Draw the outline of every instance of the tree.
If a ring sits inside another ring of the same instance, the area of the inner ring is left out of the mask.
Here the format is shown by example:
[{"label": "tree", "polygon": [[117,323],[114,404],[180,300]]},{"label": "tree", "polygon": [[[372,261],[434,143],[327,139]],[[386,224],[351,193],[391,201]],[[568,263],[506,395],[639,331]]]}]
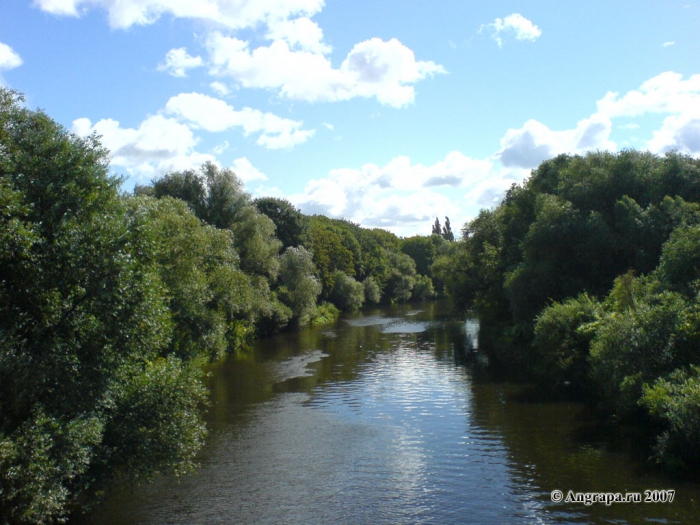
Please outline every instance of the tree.
[{"label": "tree", "polygon": [[313,259],[319,274],[323,288],[323,298],[329,298],[334,286],[334,279],[335,271],[339,270],[349,275],[354,275],[354,261],[353,252],[343,245],[342,237],[328,224],[321,218],[315,216],[310,219],[309,238],[309,248],[313,255]]},{"label": "tree", "polygon": [[436,295],[432,281],[428,276],[422,275],[417,275],[415,280],[414,289],[413,287],[412,297],[419,300],[423,300],[427,299],[434,298]]},{"label": "tree", "polygon": [[179,199],[187,203],[198,217],[202,218],[206,215],[207,201],[207,195],[206,180],[204,176],[192,170],[186,170],[181,172],[172,172],[165,175],[162,178],[154,180],[151,185],[152,191],[148,192],[147,187],[139,186],[134,187],[134,194],[152,194],[155,198],[160,198],[168,196],[174,198]]},{"label": "tree", "polygon": [[365,300],[364,285],[341,271],[336,271],[334,277],[334,287],[331,296],[332,302],[339,308],[344,311],[355,310],[361,307]]},{"label": "tree", "polygon": [[260,213],[263,213],[273,221],[276,227],[275,233],[277,237],[282,243],[282,248],[285,249],[291,246],[298,246],[302,245],[306,234],[307,226],[304,215],[287,200],[285,199],[270,197],[254,199],[253,203]]},{"label": "tree", "polygon": [[154,242],[155,261],[161,279],[168,291],[168,304],[174,325],[170,347],[179,358],[186,359],[201,356],[214,361],[223,357],[228,350],[237,349],[250,338],[259,313],[256,306],[260,299],[248,276],[241,271],[232,232],[216,228],[200,221],[183,201],[167,197],[160,199],[140,197],[128,199],[129,214],[135,217],[142,216],[146,219],[145,226]]},{"label": "tree", "polygon": [[19,94],[4,89],[0,91],[0,280],[0,500],[0,521],[8,523],[49,523],[66,517],[70,509],[90,499],[110,478],[145,479],[162,470],[179,472],[190,468],[205,432],[196,407],[205,399],[198,366],[175,358],[168,346],[172,324],[153,249],[155,244],[143,215],[130,215],[118,193],[119,179],[108,176],[108,155],[95,136],[77,138],[42,113],[23,109]]},{"label": "tree", "polygon": [[388,261],[390,274],[385,286],[384,297],[392,302],[405,302],[410,300],[416,280],[416,273],[415,262],[406,254],[399,252],[392,252],[386,251],[386,257]]},{"label": "tree", "polygon": [[422,275],[432,275],[431,267],[434,262],[437,255],[437,247],[431,237],[423,236],[414,236],[403,240],[401,247],[401,251],[411,257],[414,261],[416,265],[416,272]]},{"label": "tree", "polygon": [[[454,235],[451,229],[451,227],[450,222],[448,217],[445,217],[445,226],[444,224],[442,235],[445,240],[450,241],[454,241]],[[439,222],[435,224],[439,227]]]},{"label": "tree", "polygon": [[279,279],[281,284],[279,294],[282,299],[292,310],[294,316],[300,326],[306,325],[310,322],[317,298],[321,291],[321,285],[315,275],[316,271],[311,252],[310,254],[304,247],[287,247],[281,258]]},{"label": "tree", "polygon": [[234,244],[241,258],[241,267],[245,272],[262,276],[272,281],[276,278],[279,267],[279,261],[277,257],[281,244],[274,234],[275,228],[274,223],[266,216],[258,212],[254,206],[244,206],[238,214],[235,221],[231,223],[230,228],[234,235]]},{"label": "tree", "polygon": [[432,234],[441,235],[443,234],[442,229],[438,218],[436,217],[435,221],[432,227]]},{"label": "tree", "polygon": [[376,304],[380,302],[381,298],[381,292],[380,288],[372,276],[366,278],[363,282],[365,298],[366,301]]},{"label": "tree", "polygon": [[155,196],[160,198],[168,196],[183,200],[189,204],[198,218],[219,229],[229,229],[234,232],[234,245],[240,256],[240,266],[245,272],[260,275],[274,280],[277,274],[278,266],[277,255],[281,246],[274,234],[276,225],[266,216],[260,213],[251,203],[249,195],[243,191],[243,184],[232,170],[220,168],[208,161],[200,169],[198,174],[191,170],[170,173],[152,183]]}]

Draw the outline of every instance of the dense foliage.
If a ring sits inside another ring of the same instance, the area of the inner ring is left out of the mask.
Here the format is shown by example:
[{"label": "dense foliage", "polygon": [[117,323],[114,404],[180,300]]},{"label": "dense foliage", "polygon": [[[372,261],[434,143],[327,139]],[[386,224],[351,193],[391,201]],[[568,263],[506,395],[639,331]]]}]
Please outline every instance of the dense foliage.
[{"label": "dense foliage", "polygon": [[434,295],[430,266],[440,244],[433,239],[421,260],[421,274],[416,273],[413,248],[388,231],[364,229],[347,221],[305,216],[284,199],[251,199],[233,172],[208,163],[200,169],[169,173],[127,196],[119,193],[120,180],[109,175],[108,154],[96,136],[77,138],[41,112],[26,110],[19,94],[0,88],[0,523],[50,523],[65,520],[71,512],[97,501],[114,479],[137,482],[163,472],[178,474],[191,469],[206,432],[199,413],[207,397],[201,380],[202,366],[242,347],[253,337],[296,326],[335,320],[341,310],[353,310],[365,304],[428,298]]},{"label": "dense foliage", "polygon": [[456,303],[475,312],[481,320],[481,345],[489,351],[494,362],[506,371],[528,374],[552,390],[583,393],[598,401],[600,408],[619,417],[654,425],[660,433],[656,456],[667,464],[697,464],[700,453],[697,425],[700,403],[696,394],[700,341],[700,160],[674,153],[661,156],[625,150],[620,153],[592,153],[585,156],[559,156],[540,165],[523,185],[514,185],[497,208],[483,211],[463,228],[464,240],[453,244],[447,254],[436,258],[432,268]]},{"label": "dense foliage", "polygon": [[42,113],[21,108],[21,98],[13,92],[0,91],[0,236],[0,517],[3,522],[46,523],[63,516],[84,497],[101,491],[107,481],[116,477],[139,479],[167,469],[177,473],[190,468],[205,431],[195,409],[204,399],[197,365],[181,357],[171,343],[179,324],[168,308],[168,289],[159,269],[158,241],[143,214],[134,214],[117,192],[118,180],[108,176],[107,153],[93,136],[83,140],[71,135]]}]

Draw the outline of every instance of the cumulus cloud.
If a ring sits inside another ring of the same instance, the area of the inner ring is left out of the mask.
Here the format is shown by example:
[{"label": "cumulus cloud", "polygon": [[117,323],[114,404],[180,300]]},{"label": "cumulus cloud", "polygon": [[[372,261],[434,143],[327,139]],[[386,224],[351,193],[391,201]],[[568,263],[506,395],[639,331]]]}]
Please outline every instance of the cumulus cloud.
[{"label": "cumulus cloud", "polygon": [[529,120],[519,129],[509,129],[501,142],[501,148],[497,155],[503,166],[519,168],[534,168],[544,160],[561,153],[571,153],[575,154],[595,150],[617,150],[617,145],[609,139],[612,128],[612,121],[605,115],[596,114],[588,118],[581,120],[573,130],[554,131],[536,120]]},{"label": "cumulus cloud", "polygon": [[[206,20],[227,28],[228,34],[213,30],[207,38],[209,72],[214,75],[231,77],[242,87],[274,89],[282,96],[290,99],[309,101],[337,101],[360,97],[375,98],[383,104],[400,107],[413,102],[415,95],[413,84],[431,75],[445,72],[443,67],[430,61],[417,61],[413,52],[395,39],[386,42],[377,38],[358,43],[350,52],[339,68],[334,68],[327,56],[332,49],[324,40],[322,29],[310,18],[323,8],[325,0],[38,0],[34,0],[39,8],[55,15],[80,16],[91,9],[100,8],[107,11],[111,28],[126,29],[134,25],[148,25],[166,15],[183,18]],[[202,66],[204,62],[200,56],[190,56],[183,47],[170,50],[158,69],[180,77],[186,76],[188,69]],[[237,30],[265,28],[258,35],[270,40],[270,44],[251,49],[249,42],[232,36]],[[218,82],[214,90],[223,95],[226,86]]]},{"label": "cumulus cloud", "polygon": [[7,70],[15,68],[20,66],[23,62],[19,54],[18,54],[8,45],[4,43],[0,42],[0,70]]},{"label": "cumulus cloud", "polygon": [[78,17],[95,7],[107,11],[110,26],[115,29],[127,29],[132,26],[152,24],[167,14],[173,17],[206,20],[235,29],[253,27],[260,23],[270,24],[293,17],[308,17],[320,12],[325,0],[143,0],[35,0],[35,4],[44,11],[55,15]]},{"label": "cumulus cloud", "polygon": [[291,49],[306,51],[317,54],[326,54],[331,52],[332,48],[323,42],[323,33],[321,29],[317,24],[306,17],[302,17],[290,20],[286,19],[277,20],[270,22],[267,37],[269,40],[276,41],[281,40],[286,42]]},{"label": "cumulus cloud", "polygon": [[212,155],[197,152],[194,148],[198,141],[188,126],[161,115],[148,116],[137,128],[124,128],[118,121],[111,119],[103,119],[93,124],[86,117],[73,121],[72,131],[80,136],[86,136],[92,133],[96,133],[101,136],[102,144],[111,151],[111,165],[125,168],[129,174],[147,178],[173,170],[197,168],[207,161],[216,161]]},{"label": "cumulus cloud", "polygon": [[234,127],[242,127],[245,135],[253,133],[262,133],[257,140],[257,144],[271,149],[288,148],[306,141],[314,134],[316,130],[301,130],[302,122],[282,118],[271,113],[266,113],[246,107],[238,111],[222,100],[198,93],[183,93],[169,99],[164,109],[165,113],[186,121],[196,128],[203,129],[210,132],[221,132]]},{"label": "cumulus cloud", "polygon": [[683,75],[673,72],[665,72],[644,82],[637,90],[633,90],[620,97],[619,93],[610,92],[597,102],[598,113],[612,118],[619,117],[635,117],[647,114],[668,114],[659,130],[655,131],[647,146],[652,152],[661,153],[675,149],[684,152],[694,154],[700,154],[700,74],[693,75],[684,80]]},{"label": "cumulus cloud", "polygon": [[682,152],[696,155],[700,153],[700,114],[687,114],[683,115],[667,117],[664,121],[660,129],[654,132],[652,139],[648,143],[649,150],[659,153],[664,153],[673,150],[677,150]]},{"label": "cumulus cloud", "polygon": [[[172,170],[197,168],[207,161],[216,162],[216,156],[229,149],[229,142],[225,141],[212,149],[210,153],[202,153],[194,150],[199,141],[193,132],[199,129],[211,132],[221,132],[234,127],[241,127],[245,135],[260,133],[256,143],[269,149],[288,148],[305,141],[313,134],[315,130],[301,130],[302,123],[248,108],[237,111],[222,100],[196,93],[184,93],[170,98],[166,105],[158,114],[149,116],[136,128],[124,127],[115,119],[103,119],[94,124],[87,117],[73,121],[72,132],[80,136],[85,136],[96,133],[102,137],[102,144],[110,150],[112,164],[126,169],[129,174],[147,178]],[[267,180],[266,176],[254,167],[244,156],[234,161],[232,166],[244,181]]]},{"label": "cumulus cloud", "polygon": [[431,75],[445,72],[444,68],[431,61],[417,61],[413,52],[394,38],[388,42],[375,38],[356,44],[339,68],[333,68],[330,60],[321,54],[308,51],[293,51],[285,40],[276,40],[268,46],[261,46],[251,50],[248,42],[213,31],[208,38],[207,45],[210,54],[211,74],[231,77],[244,87],[275,89],[282,96],[290,99],[314,102],[347,100],[355,97],[376,98],[382,104],[400,107],[413,102],[415,95],[413,84]]},{"label": "cumulus cloud", "polygon": [[201,56],[194,57],[189,55],[184,47],[183,48],[171,49],[166,55],[165,62],[158,65],[157,69],[160,71],[166,71],[171,75],[177,77],[185,77],[188,69],[200,67],[204,65]]},{"label": "cumulus cloud", "polygon": [[512,34],[518,41],[534,41],[541,36],[542,32],[534,23],[518,13],[514,13],[502,19],[497,17],[493,23],[480,27],[480,32],[485,29],[490,31],[494,39],[497,43],[499,47],[503,47],[503,40],[502,36],[505,34]]},{"label": "cumulus cloud", "polygon": [[[400,235],[414,233],[417,227],[431,223],[435,216],[449,215],[455,224],[460,224],[467,218],[466,211],[469,206],[473,206],[488,193],[491,201],[496,195],[500,197],[512,181],[502,182],[490,159],[472,159],[455,150],[433,165],[413,164],[407,156],[396,157],[384,166],[367,164],[358,169],[344,168],[331,170],[326,177],[310,180],[302,192],[289,198],[306,213],[320,213],[337,217],[344,217],[368,227],[381,227],[389,229]],[[450,196],[440,193],[447,189]],[[460,194],[462,198],[452,198]]]},{"label": "cumulus cloud", "polygon": [[238,177],[245,183],[256,181],[264,181],[269,178],[262,172],[253,166],[249,160],[244,156],[233,161],[231,167]]},{"label": "cumulus cloud", "polygon": [[630,91],[621,97],[617,92],[608,92],[602,99],[597,102],[598,112],[611,117],[627,116],[632,117],[650,113],[670,113],[679,114],[687,111],[700,112],[700,74],[692,75],[688,80],[683,80],[683,75],[675,72],[665,72],[644,82],[637,90]]}]

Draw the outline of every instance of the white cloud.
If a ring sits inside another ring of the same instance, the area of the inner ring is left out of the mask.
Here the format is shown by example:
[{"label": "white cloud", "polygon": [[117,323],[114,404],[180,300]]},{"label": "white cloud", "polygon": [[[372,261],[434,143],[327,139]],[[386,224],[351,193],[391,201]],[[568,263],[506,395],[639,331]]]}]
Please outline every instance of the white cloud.
[{"label": "white cloud", "polygon": [[15,68],[20,66],[23,62],[19,54],[18,54],[8,45],[4,43],[0,42],[0,70],[7,70]]},{"label": "white cloud", "polygon": [[166,71],[171,75],[177,77],[185,77],[188,69],[204,66],[201,56],[194,57],[189,55],[184,47],[182,48],[172,49],[166,54],[165,63],[159,64],[157,68],[160,71]]},{"label": "white cloud", "polygon": [[302,122],[282,118],[270,113],[263,113],[258,110],[247,108],[237,111],[222,100],[198,93],[183,93],[169,99],[164,109],[165,113],[175,116],[190,123],[194,127],[203,129],[210,132],[220,132],[235,127],[241,127],[246,135],[253,133],[261,133],[256,143],[270,149],[288,148],[306,141],[314,134],[316,130],[301,130]]},{"label": "white cloud", "polygon": [[215,155],[219,155],[225,151],[229,149],[230,145],[228,141],[226,141],[226,140],[214,147],[211,151],[211,153]]},{"label": "white cloud", "polygon": [[529,20],[518,13],[514,13],[502,19],[497,17],[493,23],[481,27],[480,32],[485,28],[490,28],[493,37],[500,48],[503,44],[502,34],[513,34],[518,41],[534,41],[542,35],[541,30]]},{"label": "white cloud", "polygon": [[210,82],[210,87],[218,94],[221,96],[225,96],[229,94],[231,91],[224,83],[216,81],[211,83]]},{"label": "white cloud", "polygon": [[[306,213],[321,213],[337,217],[343,217],[368,227],[383,227],[401,235],[413,233],[422,227],[428,228],[435,216],[449,216],[455,225],[460,225],[468,218],[466,213],[478,211],[477,205],[491,205],[494,198],[500,198],[513,181],[504,182],[490,160],[471,159],[454,150],[443,159],[432,165],[412,164],[409,158],[404,156],[396,157],[383,167],[372,164],[367,164],[358,169],[343,168],[331,170],[327,177],[312,180],[307,183],[302,193],[289,198]],[[461,195],[462,199],[447,196],[441,193],[441,187],[450,189],[450,195]]]},{"label": "white cloud", "polygon": [[252,165],[250,161],[244,156],[233,161],[233,163],[231,167],[238,177],[245,183],[256,181],[263,181],[269,179],[266,175]]},{"label": "white cloud", "polygon": [[675,42],[671,41],[667,41],[662,44],[662,47],[669,47],[675,45]]},{"label": "white cloud", "polygon": [[675,149],[687,153],[700,154],[700,74],[693,75],[684,81],[683,75],[672,72],[665,72],[644,82],[637,90],[633,90],[621,96],[617,93],[610,92],[597,102],[598,112],[609,117],[635,117],[647,114],[667,114],[660,128],[653,133],[653,137],[647,142],[647,146],[652,152],[661,153]]},{"label": "white cloud", "polygon": [[207,161],[216,161],[212,155],[200,153],[194,150],[197,140],[188,126],[161,115],[147,117],[137,128],[123,128],[118,121],[111,119],[102,119],[93,125],[89,119],[85,118],[78,119],[73,122],[72,131],[80,136],[86,136],[94,132],[101,136],[101,143],[111,151],[111,162],[113,166],[123,167],[132,175],[148,178],[172,170],[197,168]]},{"label": "white cloud", "polygon": [[321,29],[317,24],[306,17],[302,17],[290,20],[286,19],[271,22],[267,35],[268,39],[273,41],[282,40],[286,42],[291,49],[306,51],[316,54],[326,54],[331,52],[332,48],[323,42],[323,33]]},{"label": "white cloud", "polygon": [[[230,148],[227,140],[212,149],[210,153],[202,153],[194,150],[199,141],[193,130],[202,129],[212,132],[218,132],[240,126],[245,134],[260,133],[256,143],[270,149],[287,148],[307,140],[315,131],[300,129],[302,123],[248,108],[236,111],[222,100],[196,93],[183,93],[170,99],[163,110],[157,114],[149,116],[136,128],[124,128],[117,120],[103,119],[94,124],[86,117],[73,121],[72,132],[80,136],[96,133],[102,137],[102,144],[111,151],[111,164],[125,168],[129,174],[147,178],[173,170],[197,168],[207,161],[216,162],[216,156]],[[267,180],[267,176],[253,167],[246,157],[235,160],[233,166],[244,181]]]},{"label": "white cloud", "polygon": [[661,128],[653,133],[653,138],[646,144],[650,150],[657,153],[664,153],[673,150],[677,150],[681,152],[696,155],[700,154],[700,114],[683,114],[685,115],[667,117],[664,121]]},{"label": "white cloud", "polygon": [[597,102],[598,112],[612,118],[623,116],[633,117],[649,113],[665,113],[680,114],[690,111],[695,113],[700,111],[700,74],[693,75],[685,81],[682,74],[671,72],[665,72],[644,82],[637,90],[630,91],[621,97],[615,92],[608,92],[602,99]]},{"label": "white cloud", "polygon": [[[185,18],[207,20],[219,27],[224,26],[230,32],[245,29],[264,30],[263,36],[272,43],[251,49],[248,42],[218,31],[212,31],[207,38],[210,74],[231,77],[242,87],[274,89],[283,97],[307,101],[339,101],[358,97],[375,98],[382,104],[400,107],[413,102],[415,95],[413,84],[431,75],[445,72],[443,67],[430,61],[417,61],[413,52],[395,39],[386,42],[377,38],[358,43],[350,52],[339,68],[334,68],[327,56],[332,48],[323,41],[323,31],[310,17],[321,11],[325,0],[34,0],[43,11],[64,16],[80,16],[94,7],[106,10],[113,28],[126,29],[134,25],[152,24],[164,15]],[[187,69],[203,66],[202,57],[188,55],[184,47],[170,51],[158,69],[180,77],[186,76]],[[213,89],[222,95],[226,88],[220,81]]]},{"label": "white cloud", "polygon": [[286,41],[281,40],[250,50],[248,42],[226,36],[219,32],[213,32],[208,39],[212,74],[232,77],[244,87],[276,89],[282,97],[313,102],[346,100],[357,97],[369,98],[374,97],[382,104],[400,107],[413,102],[415,94],[412,84],[431,75],[445,72],[444,68],[430,61],[416,61],[414,53],[395,39],[386,42],[376,38],[356,44],[338,69],[333,68],[329,59],[320,54],[307,51],[293,51]]},{"label": "white cloud", "polygon": [[611,120],[605,115],[596,114],[579,122],[574,130],[554,131],[536,120],[529,120],[519,129],[509,129],[501,141],[501,148],[497,156],[504,167],[534,168],[544,160],[562,153],[583,153],[587,151],[602,150],[617,150],[617,145],[609,139],[612,128]]},{"label": "white cloud", "polygon": [[168,15],[175,17],[205,20],[226,26],[232,29],[239,29],[253,27],[260,23],[270,23],[296,16],[309,17],[321,11],[325,0],[35,0],[35,4],[41,9],[54,15],[79,17],[94,7],[100,8],[107,11],[110,26],[115,29],[127,29],[134,25],[147,25],[156,22],[161,16]]}]

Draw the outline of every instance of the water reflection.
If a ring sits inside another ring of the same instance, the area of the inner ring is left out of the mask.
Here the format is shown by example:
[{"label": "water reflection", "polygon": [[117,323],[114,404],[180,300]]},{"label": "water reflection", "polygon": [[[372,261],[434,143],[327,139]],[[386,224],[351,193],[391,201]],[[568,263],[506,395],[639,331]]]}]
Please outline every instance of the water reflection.
[{"label": "water reflection", "polygon": [[[334,325],[277,336],[261,342],[254,350],[215,367],[210,382],[212,405],[206,419],[211,433],[200,459],[201,469],[179,480],[164,478],[135,492],[115,492],[105,510],[82,521],[87,523],[182,524],[237,523],[264,524],[322,524],[641,523],[656,519],[664,523],[694,523],[700,494],[697,485],[685,485],[652,476],[626,451],[632,438],[620,435],[617,441],[593,423],[583,406],[570,403],[544,403],[531,400],[523,387],[491,381],[480,366],[473,344],[478,326],[446,315],[444,305],[432,303],[416,308],[401,306],[346,318]],[[613,507],[553,504],[548,500],[551,489],[635,491],[639,488],[677,488],[677,499],[672,506],[619,505]]]}]

